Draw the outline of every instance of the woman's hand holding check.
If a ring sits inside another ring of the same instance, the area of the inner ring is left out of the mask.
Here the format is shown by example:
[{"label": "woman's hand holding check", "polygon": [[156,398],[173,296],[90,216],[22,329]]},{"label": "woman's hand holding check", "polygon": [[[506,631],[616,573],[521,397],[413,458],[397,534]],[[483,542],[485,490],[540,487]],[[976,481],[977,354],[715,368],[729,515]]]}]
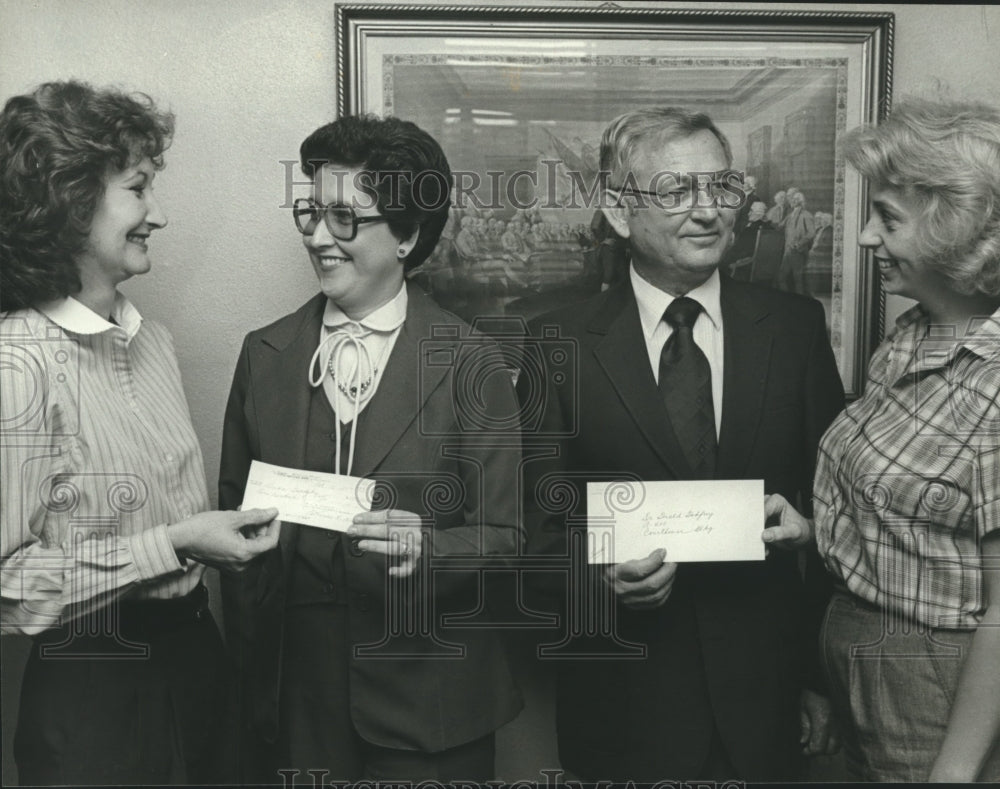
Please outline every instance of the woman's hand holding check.
[{"label": "woman's hand holding check", "polygon": [[422,552],[423,543],[421,519],[416,513],[400,510],[381,510],[360,513],[354,517],[352,526],[348,530],[347,535],[358,540],[358,548],[363,551],[371,551],[384,554],[395,559],[396,563],[389,567],[389,576],[405,577],[413,574],[417,568]]}]

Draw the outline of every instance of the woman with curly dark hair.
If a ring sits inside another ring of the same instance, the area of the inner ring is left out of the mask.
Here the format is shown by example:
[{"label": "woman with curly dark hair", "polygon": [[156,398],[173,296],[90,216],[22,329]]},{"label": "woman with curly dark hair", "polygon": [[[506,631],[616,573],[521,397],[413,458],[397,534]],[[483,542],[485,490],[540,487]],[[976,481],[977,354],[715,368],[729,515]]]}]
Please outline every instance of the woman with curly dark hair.
[{"label": "woman with curly dark hair", "polygon": [[35,636],[22,687],[15,752],[21,784],[129,784],[202,783],[222,779],[221,714],[225,707],[226,665],[221,639],[209,612],[203,578],[207,564],[238,569],[277,541],[276,510],[210,513],[202,458],[185,399],[171,339],[165,328],[144,319],[117,288],[121,282],[150,270],[149,236],[167,223],[152,186],[173,130],[173,115],[158,111],[149,97],[70,82],[45,83],[31,93],[10,98],[0,115],[0,299],[0,453],[3,493],[0,527],[0,623],[4,631]]}]

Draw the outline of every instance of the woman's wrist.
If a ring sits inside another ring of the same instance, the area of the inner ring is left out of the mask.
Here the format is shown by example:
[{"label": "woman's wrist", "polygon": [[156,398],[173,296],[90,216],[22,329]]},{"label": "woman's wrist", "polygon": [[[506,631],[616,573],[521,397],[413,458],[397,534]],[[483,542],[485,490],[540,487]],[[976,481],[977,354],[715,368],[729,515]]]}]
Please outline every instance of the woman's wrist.
[{"label": "woman's wrist", "polygon": [[187,519],[167,525],[167,534],[179,560],[183,563],[189,554],[188,550],[190,546],[190,536],[189,521]]}]

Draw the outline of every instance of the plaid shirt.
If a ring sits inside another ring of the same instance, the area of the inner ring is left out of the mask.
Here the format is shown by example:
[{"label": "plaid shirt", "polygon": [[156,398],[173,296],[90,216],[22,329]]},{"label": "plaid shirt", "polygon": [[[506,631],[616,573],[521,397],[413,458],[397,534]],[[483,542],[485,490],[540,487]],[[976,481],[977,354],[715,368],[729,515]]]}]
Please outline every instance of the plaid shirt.
[{"label": "plaid shirt", "polygon": [[979,540],[1000,527],[1000,310],[979,324],[962,343],[949,342],[950,330],[931,326],[919,305],[900,316],[895,333],[880,346],[870,363],[865,394],[838,416],[821,440],[815,484],[816,540],[828,569],[854,593],[904,621],[945,628],[975,628],[984,608]]}]

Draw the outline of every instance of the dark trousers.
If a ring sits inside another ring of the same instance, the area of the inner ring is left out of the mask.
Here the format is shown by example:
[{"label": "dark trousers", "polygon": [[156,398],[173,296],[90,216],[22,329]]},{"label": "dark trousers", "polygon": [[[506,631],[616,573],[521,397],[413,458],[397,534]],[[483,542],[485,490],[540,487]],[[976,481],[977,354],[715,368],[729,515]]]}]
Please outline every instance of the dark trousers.
[{"label": "dark trousers", "polygon": [[24,672],[14,750],[20,785],[157,784],[216,783],[228,779],[221,767],[226,762],[222,742],[226,704],[226,658],[220,634],[207,608],[207,595],[202,587],[180,601],[126,603],[38,636]]}]

